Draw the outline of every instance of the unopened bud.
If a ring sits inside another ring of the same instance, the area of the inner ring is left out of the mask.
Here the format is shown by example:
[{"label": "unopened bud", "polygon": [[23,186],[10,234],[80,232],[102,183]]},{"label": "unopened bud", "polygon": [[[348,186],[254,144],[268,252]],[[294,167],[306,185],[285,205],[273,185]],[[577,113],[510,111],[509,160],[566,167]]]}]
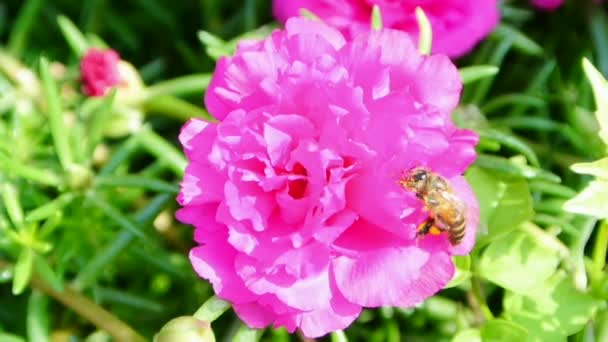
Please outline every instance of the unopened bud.
[{"label": "unopened bud", "polygon": [[181,316],[183,317],[178,317],[168,322],[154,337],[154,342],[171,342],[175,341],[186,342],[215,342],[215,338],[209,322],[202,321],[190,316]]}]

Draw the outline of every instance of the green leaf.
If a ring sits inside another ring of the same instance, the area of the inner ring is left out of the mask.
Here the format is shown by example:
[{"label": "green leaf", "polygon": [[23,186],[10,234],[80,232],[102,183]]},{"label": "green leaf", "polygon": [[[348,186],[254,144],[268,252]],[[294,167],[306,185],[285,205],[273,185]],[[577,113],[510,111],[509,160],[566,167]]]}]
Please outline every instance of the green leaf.
[{"label": "green leaf", "polygon": [[345,334],[342,330],[337,330],[339,331],[332,332],[331,335],[331,342],[348,342],[348,340]]},{"label": "green leaf", "polygon": [[600,126],[600,130],[599,135],[606,145],[608,145],[608,83],[602,75],[593,65],[590,61],[585,58],[583,60],[583,68],[591,84],[596,102],[596,112],[595,112],[597,120]]},{"label": "green leaf", "polygon": [[20,336],[8,333],[0,332],[0,341],[5,342],[26,342],[26,340]]},{"label": "green leaf", "polygon": [[585,163],[578,163],[571,166],[571,169],[575,172],[581,174],[586,174],[595,176],[601,178],[608,179],[608,158],[602,158],[604,159],[597,160],[593,162]]},{"label": "green leaf", "polygon": [[382,30],[383,26],[382,16],[381,13],[380,9],[377,5],[373,5],[371,17],[371,26],[372,30],[376,30],[377,31]]},{"label": "green leaf", "polygon": [[518,324],[502,319],[493,319],[484,324],[481,330],[481,336],[483,341],[502,342],[523,341],[528,338],[528,333],[526,329]]},{"label": "green leaf", "polygon": [[525,293],[547,279],[554,274],[559,263],[560,259],[556,251],[541,244],[529,234],[519,231],[514,231],[490,243],[480,257],[478,269],[480,276],[502,287],[517,293]]},{"label": "green leaf", "polygon": [[418,23],[419,31],[419,50],[420,54],[425,55],[429,55],[432,50],[432,42],[433,36],[431,23],[421,7],[416,7],[415,11],[415,15]]},{"label": "green leaf", "polygon": [[16,263],[14,267],[14,276],[12,290],[13,295],[19,295],[24,291],[28,284],[32,275],[33,267],[34,255],[34,251],[30,248],[23,248],[20,253]]},{"label": "green leaf", "polygon": [[64,193],[55,199],[29,212],[25,217],[25,222],[35,222],[43,220],[48,218],[56,214],[56,212],[63,210],[63,208],[73,200],[75,196],[71,193]]},{"label": "green leaf", "polygon": [[43,281],[51,286],[54,290],[59,292],[63,290],[64,282],[62,278],[58,275],[56,273],[46,259],[42,256],[36,254],[34,262],[34,266],[37,274]]},{"label": "green leaf", "polygon": [[320,23],[321,19],[318,16],[309,10],[305,8],[300,8],[299,14],[303,17],[313,21],[319,21]]},{"label": "green leaf", "polygon": [[60,28],[68,44],[74,53],[78,58],[82,57],[88,49],[89,45],[85,37],[71,20],[64,16],[58,16],[57,21]]},{"label": "green leaf", "polygon": [[530,55],[539,56],[543,54],[543,50],[541,46],[525,35],[514,27],[503,23],[501,24],[495,29],[494,34],[501,36],[505,39],[512,39],[514,48],[522,52]]},{"label": "green leaf", "polygon": [[482,342],[481,333],[478,329],[466,329],[459,332],[452,338],[451,342]]},{"label": "green leaf", "polygon": [[22,208],[20,202],[16,187],[13,184],[7,183],[2,184],[1,193],[3,204],[12,222],[16,227],[21,228],[23,225],[24,217]]},{"label": "green leaf", "polygon": [[37,291],[33,291],[28,300],[27,316],[26,320],[28,340],[31,341],[49,341],[49,324],[48,297]]},{"label": "green leaf", "polygon": [[475,65],[473,66],[464,67],[459,69],[462,80],[465,85],[487,77],[491,77],[497,74],[501,70],[497,67],[492,65]]},{"label": "green leaf", "polygon": [[601,218],[608,218],[608,180],[597,180],[593,181],[575,197],[566,202],[563,207],[565,211]]},{"label": "green leaf", "polygon": [[58,92],[57,86],[50,72],[49,62],[45,58],[41,58],[40,63],[40,69],[44,93],[44,98],[48,108],[49,121],[55,147],[58,157],[64,170],[69,172],[73,159],[72,152],[70,146],[68,133],[71,131],[65,125],[64,116],[61,104],[61,98]]},{"label": "green leaf", "polygon": [[480,225],[488,228],[488,235],[480,238],[480,245],[491,240],[516,228],[522,223],[532,218],[533,212],[533,207],[532,200],[527,183],[524,179],[512,177],[508,177],[495,173],[490,172],[477,167],[470,167],[466,175],[466,178],[474,191],[478,200],[480,208]]},{"label": "green leaf", "polygon": [[566,341],[566,337],[580,331],[593,316],[599,303],[589,295],[581,292],[573,287],[572,280],[560,272],[524,294],[516,294],[508,291],[504,299],[505,317],[527,329],[532,341]]}]

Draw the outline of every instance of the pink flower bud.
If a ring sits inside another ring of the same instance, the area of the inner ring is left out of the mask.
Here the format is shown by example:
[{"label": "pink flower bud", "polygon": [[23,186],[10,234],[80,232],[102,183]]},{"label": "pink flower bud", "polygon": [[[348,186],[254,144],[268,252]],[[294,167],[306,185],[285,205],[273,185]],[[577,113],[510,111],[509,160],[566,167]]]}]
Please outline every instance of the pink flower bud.
[{"label": "pink flower bud", "polygon": [[120,57],[116,51],[110,49],[106,50],[101,50],[91,47],[81,59],[80,67],[82,82],[82,89],[85,94],[89,96],[104,96],[113,87],[117,85],[121,82],[121,76],[119,70]]}]

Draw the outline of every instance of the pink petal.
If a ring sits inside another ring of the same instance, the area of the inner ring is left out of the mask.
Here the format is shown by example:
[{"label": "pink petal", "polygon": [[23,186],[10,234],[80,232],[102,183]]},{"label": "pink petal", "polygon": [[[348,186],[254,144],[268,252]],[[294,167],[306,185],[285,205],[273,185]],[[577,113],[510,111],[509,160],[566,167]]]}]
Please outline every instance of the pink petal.
[{"label": "pink petal", "polygon": [[442,252],[433,254],[413,246],[397,248],[388,248],[371,252],[361,253],[356,256],[341,256],[333,260],[332,265],[338,287],[348,301],[367,307],[391,306],[410,307],[420,303],[440,290],[451,280],[454,272],[454,266],[448,254]]}]

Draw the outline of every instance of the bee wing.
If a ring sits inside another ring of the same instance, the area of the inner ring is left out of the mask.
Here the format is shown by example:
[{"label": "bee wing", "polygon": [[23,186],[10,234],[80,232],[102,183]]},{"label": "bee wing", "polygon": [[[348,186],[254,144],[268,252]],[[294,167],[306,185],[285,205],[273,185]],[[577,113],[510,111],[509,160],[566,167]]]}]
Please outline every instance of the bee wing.
[{"label": "bee wing", "polygon": [[442,191],[442,197],[447,201],[453,204],[454,205],[456,210],[465,213],[467,208],[466,204],[455,194],[451,192],[444,191],[443,193]]}]

